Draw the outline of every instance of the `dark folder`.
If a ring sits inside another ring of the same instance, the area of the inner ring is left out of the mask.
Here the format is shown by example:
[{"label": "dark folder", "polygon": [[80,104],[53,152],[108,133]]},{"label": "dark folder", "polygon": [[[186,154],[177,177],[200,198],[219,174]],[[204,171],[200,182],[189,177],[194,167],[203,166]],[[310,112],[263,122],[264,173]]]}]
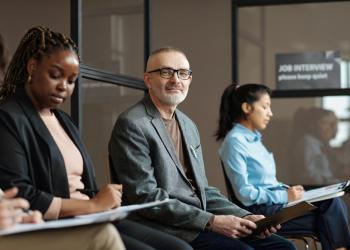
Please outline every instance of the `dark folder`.
[{"label": "dark folder", "polygon": [[254,230],[253,234],[255,235],[260,233],[271,227],[281,224],[288,221],[292,219],[303,215],[310,211],[311,211],[317,208],[317,207],[309,203],[304,201],[297,204],[293,206],[287,207],[284,208],[275,214],[267,217],[256,222],[257,227],[258,228]]}]

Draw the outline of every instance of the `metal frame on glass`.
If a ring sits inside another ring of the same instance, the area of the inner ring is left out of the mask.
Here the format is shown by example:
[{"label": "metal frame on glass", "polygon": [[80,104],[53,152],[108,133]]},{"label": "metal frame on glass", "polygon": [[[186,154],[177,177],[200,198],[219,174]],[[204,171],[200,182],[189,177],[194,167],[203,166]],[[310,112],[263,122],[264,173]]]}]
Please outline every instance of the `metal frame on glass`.
[{"label": "metal frame on glass", "polygon": [[[71,117],[81,131],[82,124],[82,104],[81,93],[82,89],[81,82],[81,78],[89,79],[111,84],[145,91],[146,89],[143,80],[131,76],[115,74],[93,67],[86,65],[82,63],[80,67],[80,75],[76,83],[75,89],[71,99]],[[82,53],[82,0],[71,0],[71,8],[70,12],[71,20],[71,38],[77,43],[80,53]],[[149,54],[151,41],[150,38],[150,13],[151,7],[150,0],[144,0],[144,56],[145,64]]]}]

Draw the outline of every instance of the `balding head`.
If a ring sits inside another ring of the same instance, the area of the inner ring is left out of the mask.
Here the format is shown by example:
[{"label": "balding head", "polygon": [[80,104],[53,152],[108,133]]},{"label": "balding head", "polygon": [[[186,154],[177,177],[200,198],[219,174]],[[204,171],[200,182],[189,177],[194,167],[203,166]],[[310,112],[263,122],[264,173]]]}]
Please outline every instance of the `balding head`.
[{"label": "balding head", "polygon": [[159,54],[166,53],[174,52],[182,54],[186,59],[188,61],[187,57],[183,51],[177,48],[173,47],[162,47],[152,52],[148,58],[147,62],[146,71],[147,72],[154,69],[155,66],[158,65],[158,59],[157,57]]}]

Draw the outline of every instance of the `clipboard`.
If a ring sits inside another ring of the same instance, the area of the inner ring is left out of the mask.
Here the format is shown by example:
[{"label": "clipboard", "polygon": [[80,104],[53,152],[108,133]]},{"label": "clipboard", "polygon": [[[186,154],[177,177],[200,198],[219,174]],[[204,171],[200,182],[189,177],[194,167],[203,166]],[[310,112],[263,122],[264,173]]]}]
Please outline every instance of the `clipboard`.
[{"label": "clipboard", "polygon": [[313,205],[310,203],[304,201],[292,206],[286,207],[281,210],[275,214],[274,214],[263,219],[255,222],[257,226],[257,228],[253,231],[253,235],[255,235],[259,234],[269,228],[288,221],[292,219],[303,215],[317,208],[317,207]]},{"label": "clipboard", "polygon": [[350,181],[346,181],[338,183],[310,190],[305,192],[302,198],[286,204],[285,207],[293,206],[298,203],[304,201],[311,202],[315,202],[333,198],[338,197],[344,195],[344,190],[350,185]]},{"label": "clipboard", "polygon": [[18,224],[11,228],[0,230],[0,236],[2,236],[20,233],[36,231],[41,230],[45,230],[65,228],[94,224],[107,222],[111,222],[116,220],[120,220],[126,217],[130,213],[137,210],[158,206],[164,205],[172,201],[171,199],[165,199],[161,201],[156,201],[140,204],[123,206],[103,212],[96,213],[85,215],[77,216],[73,218],[54,220],[36,224],[28,223]]}]

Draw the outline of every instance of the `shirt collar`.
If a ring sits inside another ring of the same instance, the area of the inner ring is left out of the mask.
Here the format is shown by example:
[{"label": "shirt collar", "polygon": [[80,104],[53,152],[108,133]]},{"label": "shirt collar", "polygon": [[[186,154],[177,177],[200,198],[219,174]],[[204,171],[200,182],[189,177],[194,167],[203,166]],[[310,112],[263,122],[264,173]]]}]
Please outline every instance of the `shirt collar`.
[{"label": "shirt collar", "polygon": [[261,133],[256,130],[252,131],[244,126],[238,123],[235,123],[234,125],[234,129],[239,133],[243,135],[247,141],[252,142],[260,141],[262,136]]}]

